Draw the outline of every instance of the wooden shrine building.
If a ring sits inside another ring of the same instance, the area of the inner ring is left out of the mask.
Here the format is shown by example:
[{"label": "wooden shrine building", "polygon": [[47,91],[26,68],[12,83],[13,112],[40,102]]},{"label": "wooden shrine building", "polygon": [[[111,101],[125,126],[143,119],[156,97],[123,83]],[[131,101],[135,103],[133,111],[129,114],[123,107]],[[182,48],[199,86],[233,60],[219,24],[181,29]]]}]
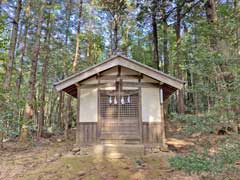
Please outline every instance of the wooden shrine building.
[{"label": "wooden shrine building", "polygon": [[76,138],[77,144],[86,144],[110,142],[113,143],[161,143],[165,136],[163,103],[173,92],[184,87],[184,82],[169,75],[121,55],[117,55],[85,70],[64,79],[54,84],[57,91],[64,91],[77,99],[77,121]]}]

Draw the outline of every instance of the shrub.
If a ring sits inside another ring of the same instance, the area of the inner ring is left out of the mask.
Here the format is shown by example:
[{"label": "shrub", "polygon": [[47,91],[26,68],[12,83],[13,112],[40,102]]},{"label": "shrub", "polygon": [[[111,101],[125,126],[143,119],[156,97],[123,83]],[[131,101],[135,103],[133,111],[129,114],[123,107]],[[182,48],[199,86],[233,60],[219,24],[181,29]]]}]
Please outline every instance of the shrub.
[{"label": "shrub", "polygon": [[183,124],[183,132],[188,135],[189,135],[196,132],[208,133],[213,131],[214,127],[217,122],[213,115],[207,114],[196,116],[198,115],[189,115],[172,113],[171,116],[171,121],[175,122],[179,122]]},{"label": "shrub", "polygon": [[239,168],[238,168],[234,165],[236,161],[240,161],[240,146],[239,135],[235,137],[226,138],[222,143],[223,144],[219,149],[218,153],[214,156],[210,156],[206,151],[203,153],[199,153],[195,152],[185,156],[176,156],[169,159],[170,165],[174,168],[178,170],[182,170],[189,174],[194,173],[209,172],[213,174],[223,173],[229,171],[239,171]]},{"label": "shrub", "polygon": [[184,157],[178,156],[169,159],[169,160],[171,167],[173,167],[178,170],[183,170],[188,173],[190,174],[193,172],[199,173],[200,172],[204,171],[208,171],[210,170],[211,162],[209,159],[202,157],[194,153]]}]

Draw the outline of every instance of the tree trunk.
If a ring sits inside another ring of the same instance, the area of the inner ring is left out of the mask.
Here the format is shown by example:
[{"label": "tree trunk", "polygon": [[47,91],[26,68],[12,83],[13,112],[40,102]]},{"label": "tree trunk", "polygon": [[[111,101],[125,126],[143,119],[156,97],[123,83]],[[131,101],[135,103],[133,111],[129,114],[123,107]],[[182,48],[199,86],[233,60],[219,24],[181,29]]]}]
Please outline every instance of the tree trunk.
[{"label": "tree trunk", "polygon": [[195,91],[194,97],[193,95],[194,99],[193,98],[194,102],[194,108],[195,114],[198,114],[199,112],[199,107],[198,102],[199,104],[198,95]]},{"label": "tree trunk", "polygon": [[80,34],[81,21],[82,11],[82,2],[83,4],[82,0],[80,0],[79,7],[79,13],[77,25],[77,29],[76,40],[76,46],[74,59],[72,67],[72,72],[75,72],[79,56],[79,51],[80,37],[79,38]]},{"label": "tree trunk", "polygon": [[[218,16],[217,18],[216,7],[216,0],[207,0],[205,4],[206,12],[207,20],[209,24],[213,25],[217,22]],[[216,37],[212,36],[210,39],[210,45],[213,51],[214,49],[214,51],[217,50],[217,41]]]},{"label": "tree trunk", "polygon": [[20,51],[20,58],[19,63],[18,78],[16,84],[17,97],[19,97],[20,93],[20,90],[23,78],[23,71],[22,73],[23,67],[23,61],[25,54],[26,48],[26,44],[27,38],[28,28],[29,28],[27,24],[24,30],[23,36],[22,47]]},{"label": "tree trunk", "polygon": [[114,18],[113,23],[113,37],[114,35],[113,44],[113,52],[112,50],[113,54],[116,54],[118,50],[118,16],[116,13],[113,18]]},{"label": "tree trunk", "polygon": [[52,89],[49,96],[48,103],[48,114],[47,112],[48,116],[48,119],[46,120],[49,120],[44,123],[47,124],[48,127],[51,127],[52,125],[52,116],[54,112],[53,113],[54,109],[54,105],[57,103],[55,103],[57,99],[57,96],[55,97],[54,89]]},{"label": "tree trunk", "polygon": [[12,74],[14,62],[15,49],[16,47],[17,37],[18,29],[19,19],[22,7],[22,0],[18,0],[17,2],[17,6],[15,12],[15,16],[13,20],[13,24],[11,37],[10,41],[9,54],[8,52],[9,60],[7,66],[5,77],[3,85],[3,88],[6,89],[10,86]]},{"label": "tree trunk", "polygon": [[210,23],[215,23],[217,20],[218,19],[216,11],[216,0],[207,0],[205,4],[207,18]]},{"label": "tree trunk", "polygon": [[49,27],[50,29],[50,24],[51,12],[49,12],[48,15],[46,31],[45,44],[45,46],[44,51],[45,49],[44,61],[41,74],[42,78],[41,87],[40,106],[40,110],[37,129],[37,138],[39,138],[42,136],[42,132],[44,124],[45,110],[45,97],[46,91],[47,75],[48,65],[50,50],[49,48],[50,44],[50,35],[51,33]]},{"label": "tree trunk", "polygon": [[[59,106],[58,113],[58,125],[60,129],[64,129],[64,122],[63,122],[65,118],[63,118],[68,116],[64,116],[64,106],[65,108],[64,104],[65,100],[64,92],[61,91],[59,94],[60,98],[59,96],[59,104],[58,108]],[[68,0],[66,3],[66,10],[65,8],[66,13],[65,18],[67,26],[66,25],[65,36],[65,44],[66,48],[68,46],[69,32],[70,21],[71,11],[71,5],[72,1],[70,0]],[[66,65],[64,60],[63,75],[61,78],[63,78],[65,77],[67,73],[67,70]]]},{"label": "tree trunk", "polygon": [[25,27],[22,38],[22,46],[20,50],[20,56],[19,65],[18,76],[16,84],[17,92],[17,96],[18,98],[20,94],[20,90],[23,78],[23,71],[22,73],[23,67],[23,62],[26,50],[27,42],[27,37],[29,26],[29,25],[30,7],[31,9],[30,4],[29,2],[27,5],[27,6],[25,14]]},{"label": "tree trunk", "polygon": [[[216,5],[216,0],[207,0],[205,4],[206,12],[207,19],[208,23],[214,26],[214,25],[217,21]],[[210,38],[210,49],[213,51],[217,51],[217,45],[218,47],[217,38],[216,36],[215,38],[213,34]],[[208,96],[207,98],[208,102],[208,110],[209,112],[214,103],[214,101],[212,97]],[[218,91],[221,89],[222,81],[218,78],[216,78],[216,84]],[[216,75],[216,76],[221,73],[221,69],[219,72],[218,67],[219,65],[216,64],[214,68]],[[211,80],[208,77],[208,79],[209,84]],[[224,78],[221,79],[224,81]]]},{"label": "tree trunk", "polygon": [[[189,69],[190,68],[188,64],[186,69],[187,79],[187,84],[189,89],[192,89],[193,88],[192,75],[192,74]],[[194,99],[193,94],[192,92],[188,92],[187,95],[187,99],[188,103],[192,105],[194,103]],[[189,64],[189,60],[188,59],[186,63]]]},{"label": "tree trunk", "polygon": [[55,115],[57,112],[57,108],[55,107],[58,107],[57,102],[56,104],[58,97],[59,96],[55,93],[55,89],[53,88],[52,87],[50,94],[50,96],[48,100],[48,104],[46,105],[48,105],[46,109],[48,113],[47,112],[48,116],[48,118],[47,118],[45,122],[44,120],[45,125],[49,127],[52,127],[54,122],[55,122]]},{"label": "tree trunk", "polygon": [[[236,46],[234,46],[238,49],[239,49],[239,45],[240,33],[240,28],[238,25],[238,29],[237,27],[235,32],[236,36],[235,34],[236,42]],[[235,14],[239,13],[240,5],[239,1],[238,3],[239,0],[234,0],[233,4],[234,8],[234,13],[237,13]],[[240,54],[239,52],[237,56],[238,56],[239,58]]]},{"label": "tree trunk", "polygon": [[127,22],[126,26],[125,30],[126,29],[125,31],[124,40],[123,52],[126,57],[128,55],[129,43],[129,36],[130,26]]},{"label": "tree trunk", "polygon": [[[177,13],[176,26],[175,30],[176,34],[176,58],[177,62],[176,63],[178,78],[181,79],[183,78],[182,71],[180,67],[181,63],[181,58],[179,48],[180,50],[181,38],[181,33],[180,35],[181,27],[181,9],[178,4],[177,7]],[[183,88],[182,90],[178,90],[177,97],[177,109],[178,113],[184,113],[185,109],[184,102],[184,93]]]},{"label": "tree trunk", "polygon": [[1,15],[2,12],[2,0],[0,0],[0,17],[2,14]]},{"label": "tree trunk", "polygon": [[168,26],[167,22],[166,9],[166,0],[163,0],[162,9],[163,16],[162,14],[163,20],[162,18],[163,22],[163,47],[164,63],[164,71],[165,73],[169,73],[169,59],[168,44]]},{"label": "tree trunk", "polygon": [[109,56],[110,58],[113,54],[113,31],[112,33],[113,22],[110,22],[109,25],[109,27],[108,27],[110,30],[109,29],[110,33],[110,38],[109,36],[110,39],[110,43],[109,52]]},{"label": "tree trunk", "polygon": [[[82,6],[83,2],[84,1],[80,0],[79,5],[79,10],[78,23],[77,27],[76,42],[76,46],[74,59],[72,67],[72,72],[73,74],[76,70],[77,64],[79,57],[79,52],[80,38],[79,40],[80,32],[81,23],[82,11]],[[67,110],[67,114],[65,122],[65,129],[64,134],[66,140],[68,137],[68,133],[69,135],[68,131],[71,118],[71,98],[72,100],[71,96],[67,96],[67,106],[66,104]]]},{"label": "tree trunk", "polygon": [[154,0],[152,2],[152,25],[153,37],[154,53],[154,57],[153,62],[154,68],[158,69],[159,71],[159,59],[158,44],[158,40],[157,25],[156,14],[157,2],[158,1]]},{"label": "tree trunk", "polygon": [[3,139],[4,133],[2,132],[0,132],[0,149],[3,149],[4,145],[3,144]]},{"label": "tree trunk", "polygon": [[28,83],[29,85],[29,90],[26,99],[25,109],[24,116],[24,120],[25,122],[21,131],[20,137],[20,141],[25,142],[26,142],[28,137],[28,134],[27,129],[28,131],[27,124],[28,126],[31,122],[33,115],[34,110],[34,106],[36,91],[36,86],[35,88],[36,82],[36,75],[38,60],[40,49],[40,40],[42,24],[43,12],[44,5],[40,2],[40,7],[38,21],[36,33],[36,40],[34,46],[33,52],[33,56],[30,74],[30,78]]},{"label": "tree trunk", "polygon": [[18,31],[17,40],[15,49],[19,49],[19,46],[21,42],[22,32],[23,34],[22,30],[23,32],[23,23],[24,25],[23,21],[19,20],[19,21],[18,25],[19,23],[18,28],[19,26]]}]

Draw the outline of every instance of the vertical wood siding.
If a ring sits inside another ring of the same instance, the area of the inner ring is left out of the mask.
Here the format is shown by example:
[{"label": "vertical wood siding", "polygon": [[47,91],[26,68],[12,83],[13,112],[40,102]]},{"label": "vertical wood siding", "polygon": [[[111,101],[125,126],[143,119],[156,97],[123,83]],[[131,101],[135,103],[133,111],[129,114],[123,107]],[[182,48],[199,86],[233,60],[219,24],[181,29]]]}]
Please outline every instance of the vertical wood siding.
[{"label": "vertical wood siding", "polygon": [[95,122],[81,122],[78,124],[78,128],[76,132],[76,137],[77,135],[76,139],[78,140],[77,144],[91,144],[96,142],[97,140],[97,123]]},{"label": "vertical wood siding", "polygon": [[[78,140],[77,144],[92,144],[97,142],[99,138],[99,137],[97,134],[97,123],[95,122],[80,122],[78,125],[77,132],[76,130],[77,140]],[[162,132],[161,123],[159,122],[150,123],[148,122],[143,122],[142,125],[142,139],[143,143],[161,143],[162,141]]]},{"label": "vertical wood siding", "polygon": [[142,135],[143,143],[161,143],[162,141],[161,124],[160,122],[143,122],[142,125]]}]

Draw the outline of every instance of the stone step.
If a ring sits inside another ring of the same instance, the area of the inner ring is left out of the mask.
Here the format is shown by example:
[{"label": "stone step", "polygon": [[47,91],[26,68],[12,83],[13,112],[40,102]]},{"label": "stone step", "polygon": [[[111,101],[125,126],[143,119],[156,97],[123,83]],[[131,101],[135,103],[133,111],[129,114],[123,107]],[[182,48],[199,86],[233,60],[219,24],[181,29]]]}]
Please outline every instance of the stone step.
[{"label": "stone step", "polygon": [[93,153],[97,155],[105,156],[111,158],[121,158],[125,156],[140,156],[144,155],[144,145],[142,144],[99,144],[93,146]]},{"label": "stone step", "polygon": [[122,139],[102,139],[101,142],[103,144],[139,144],[140,142],[140,140],[138,139],[130,139],[126,140]]},{"label": "stone step", "polygon": [[100,137],[101,140],[111,140],[109,139],[116,140],[140,140],[140,135],[139,135],[135,133],[122,133],[120,134],[116,133],[103,133]]}]

